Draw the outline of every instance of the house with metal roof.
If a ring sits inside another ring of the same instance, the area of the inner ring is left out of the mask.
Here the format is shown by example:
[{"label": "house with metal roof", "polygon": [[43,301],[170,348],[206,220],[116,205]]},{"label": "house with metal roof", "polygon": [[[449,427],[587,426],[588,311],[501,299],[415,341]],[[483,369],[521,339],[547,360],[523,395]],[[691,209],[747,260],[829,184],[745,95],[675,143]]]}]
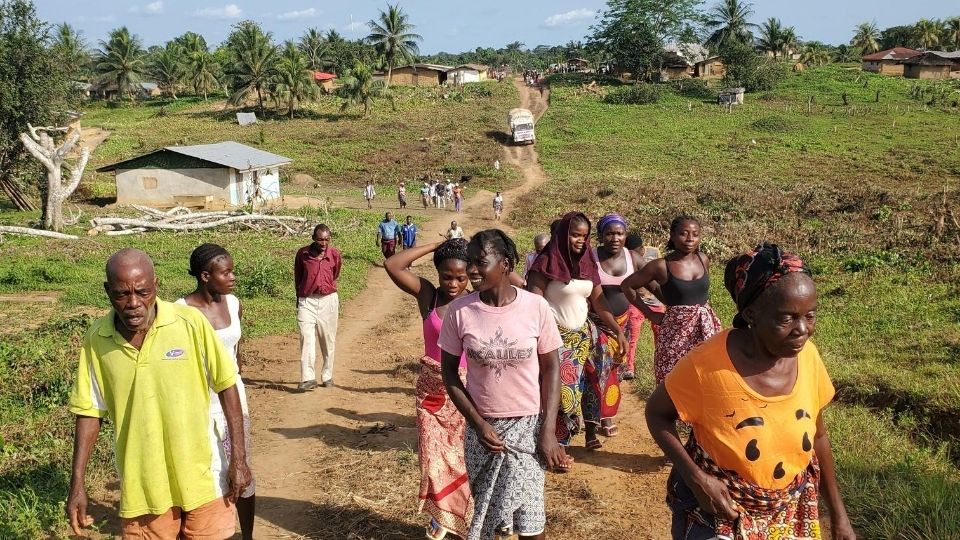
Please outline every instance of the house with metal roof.
[{"label": "house with metal roof", "polygon": [[454,68],[449,66],[434,64],[420,63],[416,63],[405,66],[398,67],[393,69],[391,77],[391,84],[399,85],[418,86],[438,86],[447,82],[447,72]]},{"label": "house with metal roof", "polygon": [[904,73],[904,68],[903,61],[921,54],[922,52],[904,47],[897,47],[866,55],[862,57],[862,70],[892,76],[902,76]]},{"label": "house with metal roof", "polygon": [[903,76],[906,78],[921,79],[949,79],[954,65],[954,60],[940,55],[942,54],[935,51],[928,51],[908,59],[902,61],[903,69]]},{"label": "house with metal roof", "polygon": [[260,204],[280,198],[279,166],[291,163],[291,159],[232,141],[225,141],[220,143],[188,146],[170,146],[136,157],[99,168],[96,172],[114,172],[116,184],[118,204],[141,204],[158,207],[168,207],[178,205],[209,208],[229,208],[251,204]]},{"label": "house with metal roof", "polygon": [[453,68],[447,72],[447,78],[448,82],[457,85],[484,81],[489,79],[489,75],[490,67],[476,64],[464,64]]}]

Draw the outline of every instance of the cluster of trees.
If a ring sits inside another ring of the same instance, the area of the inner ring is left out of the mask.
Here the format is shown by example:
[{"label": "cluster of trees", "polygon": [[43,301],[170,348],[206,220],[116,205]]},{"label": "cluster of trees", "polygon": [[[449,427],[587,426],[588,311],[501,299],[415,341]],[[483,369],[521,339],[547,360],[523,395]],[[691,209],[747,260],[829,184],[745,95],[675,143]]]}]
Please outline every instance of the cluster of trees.
[{"label": "cluster of trees", "polygon": [[922,19],[911,25],[899,25],[880,30],[875,22],[865,22],[857,26],[850,45],[863,54],[867,54],[900,46],[917,49],[956,51],[960,50],[960,16],[943,19]]}]

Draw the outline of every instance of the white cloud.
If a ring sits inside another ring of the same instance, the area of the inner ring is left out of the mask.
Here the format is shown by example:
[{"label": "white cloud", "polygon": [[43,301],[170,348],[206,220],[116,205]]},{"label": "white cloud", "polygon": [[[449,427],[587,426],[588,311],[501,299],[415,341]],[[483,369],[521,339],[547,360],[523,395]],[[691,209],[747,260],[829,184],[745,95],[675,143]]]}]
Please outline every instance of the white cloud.
[{"label": "white cloud", "polygon": [[164,4],[162,0],[157,0],[148,4],[144,8],[144,12],[148,14],[159,14],[163,13],[164,8]]},{"label": "white cloud", "polygon": [[545,20],[543,25],[547,27],[555,27],[569,25],[588,19],[593,19],[596,15],[596,11],[584,8],[577,9],[562,13],[552,15]]},{"label": "white cloud", "polygon": [[307,9],[291,11],[280,14],[276,18],[281,21],[290,21],[315,17],[319,12],[313,7]]},{"label": "white cloud", "polygon": [[237,4],[229,4],[218,8],[207,8],[197,9],[194,13],[195,16],[203,18],[216,19],[237,19],[243,17],[243,11]]}]

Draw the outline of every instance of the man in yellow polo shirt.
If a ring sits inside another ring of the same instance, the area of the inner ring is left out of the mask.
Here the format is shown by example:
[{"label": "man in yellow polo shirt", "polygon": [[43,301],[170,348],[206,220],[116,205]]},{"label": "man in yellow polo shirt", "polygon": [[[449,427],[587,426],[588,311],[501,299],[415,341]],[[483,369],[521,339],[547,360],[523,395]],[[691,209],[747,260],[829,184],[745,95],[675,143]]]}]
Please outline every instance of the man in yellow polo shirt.
[{"label": "man in yellow polo shirt", "polygon": [[[157,280],[151,259],[142,251],[126,248],[112,255],[106,265],[105,291],[114,309],[93,324],[85,336],[69,406],[77,418],[71,483],[66,510],[75,535],[94,521],[86,514],[85,469],[104,417],[114,422],[116,461],[121,481],[120,513],[124,538],[194,539],[217,540],[231,537],[235,530],[233,503],[252,478],[246,464],[240,401],[236,386],[236,368],[206,318],[197,309],[156,299]],[[221,402],[227,421],[226,430],[211,421],[210,404],[215,398]],[[225,455],[219,442],[229,435],[231,455]]]}]

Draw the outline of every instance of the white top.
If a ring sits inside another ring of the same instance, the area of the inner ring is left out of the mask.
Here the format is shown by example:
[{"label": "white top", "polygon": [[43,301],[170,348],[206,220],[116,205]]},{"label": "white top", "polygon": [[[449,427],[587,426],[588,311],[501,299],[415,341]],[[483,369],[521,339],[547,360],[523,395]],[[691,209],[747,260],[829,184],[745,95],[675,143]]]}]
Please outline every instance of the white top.
[{"label": "white top", "polygon": [[589,280],[574,279],[567,283],[551,279],[543,295],[548,302],[558,325],[569,330],[579,330],[586,321],[589,309],[588,299],[593,291],[593,282]]},{"label": "white top", "polygon": [[461,227],[458,226],[454,229],[452,228],[448,230],[447,235],[448,239],[458,239],[464,237],[464,233]]},{"label": "white top", "polygon": [[373,184],[365,186],[363,191],[365,198],[370,199],[374,198],[375,196],[375,190]]},{"label": "white top", "polygon": [[[226,302],[230,319],[230,325],[221,329],[214,329],[230,356],[239,375],[239,367],[237,361],[238,344],[241,338],[241,329],[239,309],[240,305],[239,299],[231,293],[224,297]],[[242,380],[238,375],[236,384],[240,398],[243,415],[249,415],[245,390]],[[212,414],[223,415],[219,400],[215,395],[211,402]],[[176,304],[188,305],[184,298],[177,299]]]}]

